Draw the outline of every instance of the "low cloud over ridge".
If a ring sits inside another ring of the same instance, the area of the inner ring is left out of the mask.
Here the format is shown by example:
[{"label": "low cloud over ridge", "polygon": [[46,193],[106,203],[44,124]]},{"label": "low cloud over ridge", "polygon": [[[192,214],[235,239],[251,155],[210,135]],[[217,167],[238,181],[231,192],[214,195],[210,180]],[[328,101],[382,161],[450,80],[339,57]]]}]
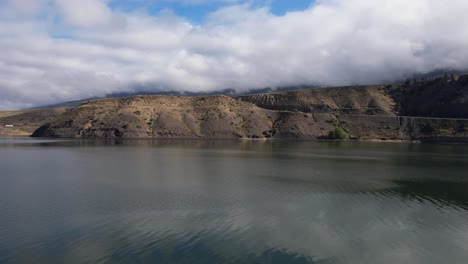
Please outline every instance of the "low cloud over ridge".
[{"label": "low cloud over ridge", "polygon": [[468,2],[464,0],[437,1],[433,0],[318,0],[306,10],[287,13],[283,16],[274,16],[266,5],[246,4],[242,1],[225,1],[228,5],[210,14],[202,25],[195,24],[169,10],[163,10],[157,15],[149,15],[145,9],[129,12],[110,8],[111,0],[8,0],[0,5],[0,109],[22,108],[120,92],[144,91],[176,91],[207,92],[229,88],[241,91],[254,88],[286,86],[303,84],[342,85],[355,83],[364,84],[401,79],[408,74],[429,72],[438,69],[468,69],[468,30],[464,25],[468,24]]}]

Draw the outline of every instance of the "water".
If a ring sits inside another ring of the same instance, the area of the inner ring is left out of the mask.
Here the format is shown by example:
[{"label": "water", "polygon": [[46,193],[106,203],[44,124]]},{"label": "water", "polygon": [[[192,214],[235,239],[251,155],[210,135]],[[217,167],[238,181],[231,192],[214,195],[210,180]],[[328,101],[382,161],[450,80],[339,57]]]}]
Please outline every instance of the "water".
[{"label": "water", "polygon": [[361,143],[322,143],[303,141],[244,142],[240,141],[199,141],[105,140],[97,141],[10,139],[2,138],[0,145],[0,263],[360,263],[464,263],[468,260],[468,147],[460,145],[381,144]]}]

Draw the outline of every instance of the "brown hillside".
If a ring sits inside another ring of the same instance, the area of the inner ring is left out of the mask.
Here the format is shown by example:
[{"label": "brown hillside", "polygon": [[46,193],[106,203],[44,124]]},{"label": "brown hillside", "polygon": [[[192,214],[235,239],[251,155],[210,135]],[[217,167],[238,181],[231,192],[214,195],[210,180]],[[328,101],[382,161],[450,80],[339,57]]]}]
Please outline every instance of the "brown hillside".
[{"label": "brown hillside", "polygon": [[[309,89],[294,91],[231,97],[221,95],[196,97],[164,96],[151,95],[95,100],[84,103],[78,107],[46,117],[38,115],[37,120],[31,121],[30,126],[40,123],[40,118],[45,124],[34,132],[33,136],[51,137],[66,137],[101,138],[105,137],[142,138],[301,138],[323,138],[339,136],[360,139],[432,140],[439,138],[461,140],[466,140],[467,121],[468,113],[467,95],[468,77],[463,76],[447,76],[429,80],[409,81],[403,84]],[[21,115],[9,116],[10,121],[17,120]]]},{"label": "brown hillside", "polygon": [[[29,136],[39,127],[45,123],[51,122],[66,112],[67,108],[51,108],[47,109],[36,109],[13,111],[0,111],[0,135],[7,136]],[[14,128],[6,128],[5,125],[14,125]]]},{"label": "brown hillside", "polygon": [[394,105],[393,98],[386,94],[384,86],[360,86],[355,87],[319,88],[285,92],[253,95],[239,97],[240,100],[252,103],[260,107],[268,109],[277,110],[299,111],[309,113],[328,113],[371,114],[394,115],[393,109]]}]

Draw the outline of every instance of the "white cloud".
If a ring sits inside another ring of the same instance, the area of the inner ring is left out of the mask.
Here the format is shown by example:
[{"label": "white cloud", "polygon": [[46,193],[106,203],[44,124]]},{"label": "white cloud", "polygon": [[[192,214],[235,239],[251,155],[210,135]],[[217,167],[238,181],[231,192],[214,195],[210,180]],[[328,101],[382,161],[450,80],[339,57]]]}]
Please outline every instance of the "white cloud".
[{"label": "white cloud", "polygon": [[67,22],[75,26],[97,26],[108,25],[111,21],[112,12],[108,7],[104,1],[100,0],[55,0],[63,17]]},{"label": "white cloud", "polygon": [[[163,0],[167,2],[181,3],[187,5],[201,5],[214,3],[231,4],[242,2],[242,0]],[[137,1],[144,1],[142,0],[134,0]]]},{"label": "white cloud", "polygon": [[[242,90],[261,87],[306,84],[338,85],[354,83],[364,84],[404,78],[407,74],[428,72],[440,68],[468,69],[468,29],[462,25],[468,24],[468,18],[464,13],[468,8],[468,2],[463,0],[440,1],[432,0],[415,0],[410,2],[402,0],[321,0],[306,10],[288,13],[283,16],[274,16],[266,7],[254,8],[246,4],[228,6],[211,14],[204,25],[195,25],[169,11],[162,12],[159,16],[151,16],[144,12],[128,13],[110,10],[105,0],[43,0],[45,4],[29,9],[25,6],[32,1],[22,0],[9,0],[7,5],[0,5],[0,108],[25,107],[93,96],[102,96],[107,93],[140,89],[161,90],[210,91],[227,88]],[[64,35],[66,39],[56,39],[53,35]],[[22,17],[16,16],[21,11]]]},{"label": "white cloud", "polygon": [[7,3],[9,7],[14,9],[19,15],[32,15],[37,13],[46,2],[45,0],[6,0]]}]

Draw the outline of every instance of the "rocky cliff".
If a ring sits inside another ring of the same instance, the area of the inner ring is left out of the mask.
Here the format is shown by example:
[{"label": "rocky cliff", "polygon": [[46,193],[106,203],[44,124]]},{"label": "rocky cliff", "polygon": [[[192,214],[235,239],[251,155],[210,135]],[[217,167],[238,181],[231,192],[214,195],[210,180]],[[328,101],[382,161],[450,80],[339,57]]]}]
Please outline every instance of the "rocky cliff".
[{"label": "rocky cliff", "polygon": [[38,128],[33,135],[39,137],[72,137],[97,138],[106,137],[139,138],[144,137],[159,138],[327,138],[338,129],[347,137],[356,139],[409,140],[427,140],[448,139],[458,141],[466,141],[466,131],[468,127],[468,76],[446,76],[430,80],[408,81],[402,84],[309,89],[294,91],[231,97],[221,95],[194,97],[143,95],[121,98],[94,100],[82,104],[78,107],[69,110],[52,121]]}]

